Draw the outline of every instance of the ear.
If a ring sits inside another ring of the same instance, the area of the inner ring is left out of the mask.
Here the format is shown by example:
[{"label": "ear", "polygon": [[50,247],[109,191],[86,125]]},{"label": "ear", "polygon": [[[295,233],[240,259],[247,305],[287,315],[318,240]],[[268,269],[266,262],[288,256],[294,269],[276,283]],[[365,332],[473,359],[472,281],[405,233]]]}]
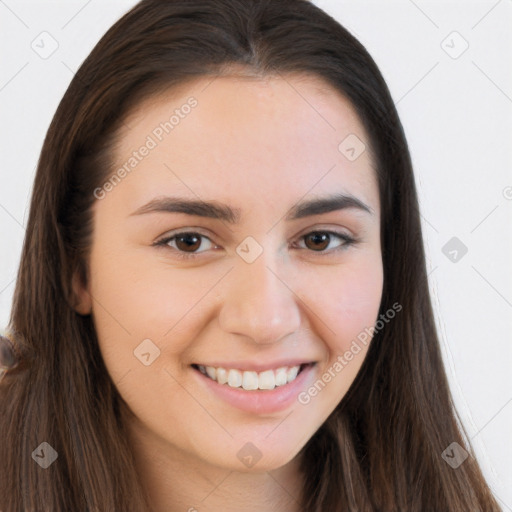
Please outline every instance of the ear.
[{"label": "ear", "polygon": [[72,278],[73,304],[73,309],[81,315],[89,315],[92,311],[92,300],[88,290],[88,288],[85,277],[78,268],[73,274]]}]

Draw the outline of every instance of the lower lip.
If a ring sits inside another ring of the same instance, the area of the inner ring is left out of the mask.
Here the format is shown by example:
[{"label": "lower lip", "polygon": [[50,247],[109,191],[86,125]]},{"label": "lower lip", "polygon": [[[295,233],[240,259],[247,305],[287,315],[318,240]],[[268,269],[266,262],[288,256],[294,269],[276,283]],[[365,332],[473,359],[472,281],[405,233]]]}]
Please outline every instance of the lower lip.
[{"label": "lower lip", "polygon": [[202,373],[198,370],[194,369],[193,370],[201,381],[207,386],[209,390],[231,405],[241,410],[252,413],[259,414],[263,414],[272,413],[285,410],[293,404],[297,399],[298,394],[307,386],[314,375],[316,364],[309,364],[303,369],[293,381],[285,385],[277,387],[272,390],[244,390],[241,388],[233,388],[226,384],[220,384]]}]

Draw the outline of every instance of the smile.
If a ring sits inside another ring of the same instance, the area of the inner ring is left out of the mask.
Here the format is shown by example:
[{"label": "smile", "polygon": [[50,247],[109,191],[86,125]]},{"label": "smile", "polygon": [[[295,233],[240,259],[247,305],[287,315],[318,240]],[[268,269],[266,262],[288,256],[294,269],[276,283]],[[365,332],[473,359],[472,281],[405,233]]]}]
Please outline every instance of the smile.
[{"label": "smile", "polygon": [[284,366],[279,368],[266,370],[261,372],[251,371],[244,371],[237,369],[229,369],[218,367],[199,365],[193,365],[199,372],[220,384],[224,384],[233,388],[241,388],[245,390],[272,390],[276,388],[290,383],[294,381],[307,364],[302,364],[293,366]]},{"label": "smile", "polygon": [[297,396],[313,382],[317,375],[318,371],[316,362],[301,363],[299,360],[288,361],[288,365],[283,361],[274,365],[270,364],[266,365],[248,361],[240,366],[248,369],[229,368],[229,364],[214,366],[203,364],[192,364],[191,368],[196,377],[198,383],[207,395],[214,396],[233,407],[246,412],[260,415],[273,414],[282,412],[297,404]]}]

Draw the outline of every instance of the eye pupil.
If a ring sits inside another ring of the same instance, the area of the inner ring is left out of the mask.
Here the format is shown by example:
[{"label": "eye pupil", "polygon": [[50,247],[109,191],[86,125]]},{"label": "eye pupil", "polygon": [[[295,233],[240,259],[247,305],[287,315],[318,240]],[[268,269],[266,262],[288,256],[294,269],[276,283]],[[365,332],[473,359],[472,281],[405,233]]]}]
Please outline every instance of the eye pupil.
[{"label": "eye pupil", "polygon": [[[184,234],[176,236],[176,245],[178,249],[186,251],[191,252],[198,249],[201,244],[201,237],[194,234]],[[181,243],[185,244],[180,247]]]},{"label": "eye pupil", "polygon": [[[307,247],[313,250],[324,250],[329,244],[330,240],[330,236],[326,233],[321,233],[315,232],[306,236],[305,241]],[[314,244],[324,244],[320,247],[311,247],[308,243],[310,240]]]}]

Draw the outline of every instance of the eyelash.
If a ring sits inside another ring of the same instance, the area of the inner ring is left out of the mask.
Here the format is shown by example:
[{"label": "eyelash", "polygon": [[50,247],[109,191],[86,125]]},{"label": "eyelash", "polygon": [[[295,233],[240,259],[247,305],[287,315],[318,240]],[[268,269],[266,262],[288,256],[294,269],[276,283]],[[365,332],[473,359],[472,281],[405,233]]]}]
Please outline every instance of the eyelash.
[{"label": "eyelash", "polygon": [[[334,236],[344,241],[345,243],[333,249],[326,251],[316,251],[310,250],[310,252],[319,254],[320,255],[335,253],[342,251],[358,243],[358,240],[344,233],[328,230],[314,230],[298,237],[301,240],[312,234],[327,234],[331,236]],[[185,260],[196,258],[204,251],[192,253],[188,253],[172,247],[168,246],[168,243],[173,240],[182,235],[198,235],[199,237],[208,239],[213,244],[210,238],[198,232],[190,231],[182,231],[166,237],[155,242],[152,246],[168,248],[175,252],[177,257]]]}]

